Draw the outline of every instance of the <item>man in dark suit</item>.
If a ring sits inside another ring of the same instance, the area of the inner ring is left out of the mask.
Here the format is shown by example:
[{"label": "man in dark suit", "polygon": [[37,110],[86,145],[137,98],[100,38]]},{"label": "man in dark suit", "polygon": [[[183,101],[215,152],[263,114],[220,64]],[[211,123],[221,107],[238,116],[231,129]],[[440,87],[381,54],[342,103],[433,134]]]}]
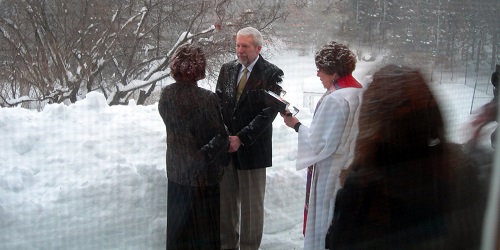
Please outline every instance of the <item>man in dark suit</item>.
[{"label": "man in dark suit", "polygon": [[225,172],[221,182],[221,249],[258,249],[262,238],[264,219],[264,199],[266,180],[266,168],[272,166],[272,123],[278,111],[266,104],[263,90],[270,90],[277,94],[281,93],[281,88],[278,84],[282,83],[283,71],[260,56],[263,40],[261,33],[256,28],[248,27],[238,31],[236,38],[236,50],[238,59],[224,64],[221,68],[217,83],[216,92],[220,100],[224,122],[230,132],[230,145],[231,161]]}]

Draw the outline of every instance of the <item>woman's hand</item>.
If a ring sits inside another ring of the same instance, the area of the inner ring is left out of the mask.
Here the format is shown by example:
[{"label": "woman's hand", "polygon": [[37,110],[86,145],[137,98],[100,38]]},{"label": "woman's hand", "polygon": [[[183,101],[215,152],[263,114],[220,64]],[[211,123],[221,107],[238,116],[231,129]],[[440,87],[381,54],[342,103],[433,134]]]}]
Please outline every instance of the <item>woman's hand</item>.
[{"label": "woman's hand", "polygon": [[295,116],[289,115],[287,114],[290,114],[290,111],[287,109],[285,114],[280,113],[284,120],[284,122],[288,127],[293,128],[299,122],[297,118]]},{"label": "woman's hand", "polygon": [[227,152],[231,153],[236,152],[239,148],[241,144],[241,142],[238,136],[229,136],[230,145],[229,147],[229,151]]}]

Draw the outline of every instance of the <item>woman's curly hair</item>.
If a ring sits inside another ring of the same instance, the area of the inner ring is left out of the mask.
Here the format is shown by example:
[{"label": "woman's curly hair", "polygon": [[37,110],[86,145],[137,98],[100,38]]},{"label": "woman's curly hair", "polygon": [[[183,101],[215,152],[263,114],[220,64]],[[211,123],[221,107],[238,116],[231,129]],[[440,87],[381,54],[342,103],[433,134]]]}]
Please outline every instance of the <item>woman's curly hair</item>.
[{"label": "woman's curly hair", "polygon": [[351,74],[354,70],[357,62],[355,55],[346,45],[332,41],[322,47],[315,55],[315,63],[317,68],[327,74],[332,76],[335,72],[341,77]]},{"label": "woman's curly hair", "polygon": [[185,44],[178,47],[175,52],[171,59],[169,64],[172,76],[176,81],[181,82],[195,82],[205,78],[206,60],[205,55],[201,48],[193,46],[188,44]]}]

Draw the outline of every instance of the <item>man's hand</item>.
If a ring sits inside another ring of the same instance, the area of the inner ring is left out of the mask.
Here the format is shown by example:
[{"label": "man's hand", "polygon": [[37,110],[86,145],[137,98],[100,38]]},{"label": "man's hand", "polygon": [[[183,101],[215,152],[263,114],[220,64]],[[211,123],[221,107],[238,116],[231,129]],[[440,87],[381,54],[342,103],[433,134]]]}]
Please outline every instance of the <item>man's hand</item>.
[{"label": "man's hand", "polygon": [[238,136],[229,136],[230,145],[229,148],[228,152],[231,153],[236,152],[239,148],[241,144],[241,142]]}]

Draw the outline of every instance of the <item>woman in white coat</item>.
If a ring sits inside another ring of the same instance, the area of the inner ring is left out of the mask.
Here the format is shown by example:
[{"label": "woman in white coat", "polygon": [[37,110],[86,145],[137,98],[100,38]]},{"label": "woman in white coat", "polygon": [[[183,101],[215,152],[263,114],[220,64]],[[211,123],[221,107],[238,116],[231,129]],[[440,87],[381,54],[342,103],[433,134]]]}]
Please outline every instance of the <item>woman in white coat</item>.
[{"label": "woman in white coat", "polygon": [[304,250],[325,249],[325,238],[333,213],[334,195],[339,186],[339,175],[341,170],[346,168],[352,160],[355,140],[358,132],[357,118],[361,101],[362,85],[351,75],[355,68],[356,58],[353,52],[345,45],[332,41],[321,48],[315,55],[315,62],[318,70],[317,75],[320,79],[326,91],[317,104],[310,127],[301,124],[296,117],[282,114],[285,124],[298,132],[298,153],[296,165],[297,170],[307,169],[308,175],[304,213]]}]

